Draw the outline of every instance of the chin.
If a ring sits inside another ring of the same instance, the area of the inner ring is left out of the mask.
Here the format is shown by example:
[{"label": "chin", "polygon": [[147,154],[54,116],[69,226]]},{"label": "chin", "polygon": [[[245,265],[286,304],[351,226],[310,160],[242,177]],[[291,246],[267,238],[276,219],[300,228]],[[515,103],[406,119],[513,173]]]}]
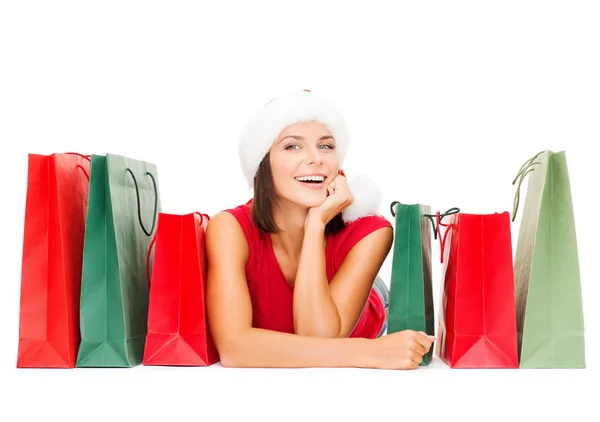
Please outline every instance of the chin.
[{"label": "chin", "polygon": [[325,200],[327,196],[324,191],[306,192],[300,192],[296,191],[294,195],[285,199],[289,201],[300,206],[307,208],[311,208],[320,206]]},{"label": "chin", "polygon": [[303,195],[302,202],[304,204],[309,208],[317,207],[321,205],[325,201],[327,197],[326,192],[315,192],[315,193]]}]

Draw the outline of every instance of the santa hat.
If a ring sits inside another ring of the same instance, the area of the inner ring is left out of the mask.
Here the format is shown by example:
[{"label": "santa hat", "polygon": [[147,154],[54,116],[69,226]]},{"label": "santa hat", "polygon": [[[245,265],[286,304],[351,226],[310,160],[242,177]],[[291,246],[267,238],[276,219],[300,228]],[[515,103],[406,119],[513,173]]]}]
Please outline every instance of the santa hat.
[{"label": "santa hat", "polygon": [[[239,143],[239,154],[243,172],[250,188],[253,187],[255,175],[260,164],[281,132],[288,126],[296,123],[303,122],[317,121],[326,127],[335,139],[338,158],[341,168],[350,145],[350,137],[346,122],[334,104],[323,97],[306,90],[286,94],[273,99],[258,111],[243,131]],[[347,179],[349,188],[354,197],[354,202],[342,212],[342,217],[346,223],[364,216],[379,213],[379,207],[381,200],[381,194],[377,185],[365,175],[358,175]]]}]

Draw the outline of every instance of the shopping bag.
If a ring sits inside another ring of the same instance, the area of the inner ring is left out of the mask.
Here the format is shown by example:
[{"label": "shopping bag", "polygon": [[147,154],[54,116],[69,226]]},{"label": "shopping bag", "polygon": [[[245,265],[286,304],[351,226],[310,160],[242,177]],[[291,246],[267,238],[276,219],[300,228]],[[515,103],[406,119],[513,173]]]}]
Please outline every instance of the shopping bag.
[{"label": "shopping bag", "polygon": [[17,367],[62,368],[74,368],[80,338],[79,327],[79,299],[81,276],[81,265],[89,182],[89,158],[75,153],[45,155],[29,154],[24,229],[20,299],[18,356]]},{"label": "shopping bag", "polygon": [[116,155],[109,154],[105,156],[92,155],[88,209],[85,234],[81,289],[80,312],[81,342],[76,367],[129,367],[141,364],[146,333],[148,304],[148,284],[146,280],[145,269],[147,250],[154,232],[157,216],[160,211],[160,199],[157,170],[154,164]]},{"label": "shopping bag", "polygon": [[[578,250],[569,176],[565,151],[557,152],[543,151],[525,163],[513,183],[519,182],[519,187],[528,174],[529,179],[516,249],[514,270],[517,307],[518,339],[520,366],[524,368],[585,368],[585,349],[584,324]],[[513,213],[514,222],[519,203],[519,190],[516,192]]]},{"label": "shopping bag", "polygon": [[[158,218],[157,232],[153,241],[154,247],[154,257],[151,276],[149,271],[148,278],[151,282],[148,317],[148,327],[143,361],[143,365],[204,366],[209,366],[219,361],[219,357],[211,336],[207,320],[206,299],[207,261],[205,243],[205,229],[210,218],[207,214],[195,213],[180,215],[161,213]],[[148,255],[149,262],[151,245]]]},{"label": "shopping bag", "polygon": [[[489,214],[468,214],[459,212],[448,215],[436,214],[436,235],[440,238],[443,281],[440,305],[436,353],[450,368],[518,368],[514,282],[510,223],[509,212]],[[442,238],[440,228],[445,226],[446,230]],[[442,218],[448,218],[448,223],[441,222]]]},{"label": "shopping bag", "polygon": [[[421,331],[434,336],[434,316],[432,286],[431,233],[426,215],[431,212],[431,206],[419,204],[407,205],[394,200],[391,204],[391,213],[395,218],[395,229],[390,287],[390,301],[388,311],[388,334],[405,330]],[[427,366],[431,360],[433,353],[432,347],[424,357],[421,366]]]}]

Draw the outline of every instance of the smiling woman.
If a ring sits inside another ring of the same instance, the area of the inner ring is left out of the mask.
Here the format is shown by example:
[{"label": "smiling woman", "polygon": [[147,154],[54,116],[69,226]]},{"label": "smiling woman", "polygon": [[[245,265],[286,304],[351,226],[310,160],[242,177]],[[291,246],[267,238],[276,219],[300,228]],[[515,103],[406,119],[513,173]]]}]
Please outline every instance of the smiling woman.
[{"label": "smiling woman", "polygon": [[[336,186],[330,183],[334,176],[337,176],[339,165],[335,148],[335,140],[324,126],[320,123],[314,121],[307,123],[297,123],[284,128],[276,141],[259,165],[254,181],[254,200],[255,206],[251,207],[252,217],[258,228],[267,233],[279,233],[280,230],[275,222],[272,211],[274,206],[297,204],[304,204],[306,209],[321,205],[328,194],[327,187],[332,191]],[[298,168],[298,160],[303,160],[306,153],[310,154],[311,149],[320,151],[316,155],[322,161],[317,169],[312,168]],[[325,234],[336,231],[343,226],[342,215],[338,214],[326,225]]]},{"label": "smiling woman", "polygon": [[255,196],[246,203],[223,211],[212,218],[207,227],[208,278],[207,303],[210,328],[224,366],[280,367],[341,366],[405,369],[416,368],[431,345],[433,339],[423,333],[407,331],[384,335],[389,294],[386,285],[377,275],[391,248],[393,236],[391,223],[378,213],[377,187],[363,181],[354,185],[349,183],[340,168],[349,146],[349,134],[344,120],[331,102],[308,91],[304,91],[275,98],[256,114],[242,134],[240,145],[241,165]]}]

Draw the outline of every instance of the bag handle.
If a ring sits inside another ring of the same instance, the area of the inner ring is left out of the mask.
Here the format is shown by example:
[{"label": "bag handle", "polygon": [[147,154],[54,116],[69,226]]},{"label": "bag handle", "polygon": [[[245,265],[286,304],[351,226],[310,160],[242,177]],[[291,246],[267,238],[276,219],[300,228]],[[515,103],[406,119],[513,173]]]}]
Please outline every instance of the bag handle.
[{"label": "bag handle", "polygon": [[[442,219],[447,216],[459,213],[461,209],[454,207],[441,214],[438,210],[435,215],[431,214],[424,214],[423,216],[429,219],[432,224],[433,229],[434,233],[434,239],[438,239],[439,234],[440,252],[440,263],[443,263],[444,252],[447,236],[452,227],[452,223],[450,225],[442,223]],[[440,226],[448,228],[444,233],[443,238],[441,235]],[[433,219],[435,216],[435,224]]]},{"label": "bag handle", "polygon": [[[434,235],[434,239],[438,239],[438,233],[440,233],[440,226],[452,228],[448,225],[441,222],[444,217],[454,214],[459,213],[460,209],[456,207],[452,207],[442,214],[438,211],[435,215],[431,214],[424,214],[423,217],[428,218],[432,224]],[[440,235],[439,242],[440,240],[441,257],[440,262],[443,263],[444,250],[447,236],[449,230],[446,230],[444,234],[443,239]],[[402,203],[398,201],[393,201],[390,205],[390,209],[392,216],[396,217],[395,216],[394,206]],[[435,217],[435,223],[433,218]]]},{"label": "bag handle", "polygon": [[397,201],[393,201],[390,205],[390,210],[393,217],[397,216],[396,215],[394,210],[394,206],[398,204],[402,204],[401,202]]},{"label": "bag handle", "polygon": [[91,156],[89,155],[84,155],[79,153],[73,152],[66,152],[65,154],[71,155],[75,155],[85,159],[89,162],[91,162]]},{"label": "bag handle", "polygon": [[146,272],[147,280],[149,289],[151,285],[151,281],[149,267],[151,253],[155,243],[156,239],[156,234],[155,234],[149,246],[147,255],[146,264]]},{"label": "bag handle", "polygon": [[[146,264],[146,273],[148,284],[149,288],[151,284],[150,270],[149,269],[150,259],[151,253],[156,241],[156,234],[155,234],[149,246],[147,255]],[[194,214],[196,214],[200,216],[200,222],[198,222],[202,225],[205,217],[207,221],[210,221],[210,217],[206,214],[198,212],[194,212]]]},{"label": "bag handle", "polygon": [[514,222],[518,208],[520,199],[520,189],[523,181],[527,175],[531,172],[535,170],[534,166],[541,163],[535,160],[546,151],[541,151],[531,158],[526,161],[521,167],[517,175],[511,184],[513,185],[516,183],[518,178],[518,183],[513,202],[513,209],[511,222]]},{"label": "bag handle", "polygon": [[[91,163],[91,159],[90,155],[84,155],[79,153],[73,152],[67,152],[64,154],[71,155],[75,155],[85,159],[89,162]],[[83,166],[82,166],[78,164],[77,167],[78,168],[82,170],[84,174],[88,181],[90,181],[90,177],[88,173]]]},{"label": "bag handle", "polygon": [[210,221],[210,216],[204,213],[196,212],[193,213],[196,214],[200,216],[200,225],[202,225],[205,218],[206,218],[207,221]]},{"label": "bag handle", "polygon": [[150,177],[153,183],[154,192],[155,194],[153,223],[150,232],[147,231],[142,221],[141,214],[141,208],[139,192],[137,181],[131,169],[127,168],[126,167],[126,171],[132,176],[134,183],[136,192],[138,216],[139,222],[145,234],[150,237],[155,228],[158,206],[158,193],[155,179],[153,175],[149,172],[144,173]]},{"label": "bag handle", "polygon": [[90,181],[90,177],[88,173],[84,168],[84,167],[78,164],[77,167],[77,168],[81,169],[81,170],[84,174],[88,181],[88,182]]}]

